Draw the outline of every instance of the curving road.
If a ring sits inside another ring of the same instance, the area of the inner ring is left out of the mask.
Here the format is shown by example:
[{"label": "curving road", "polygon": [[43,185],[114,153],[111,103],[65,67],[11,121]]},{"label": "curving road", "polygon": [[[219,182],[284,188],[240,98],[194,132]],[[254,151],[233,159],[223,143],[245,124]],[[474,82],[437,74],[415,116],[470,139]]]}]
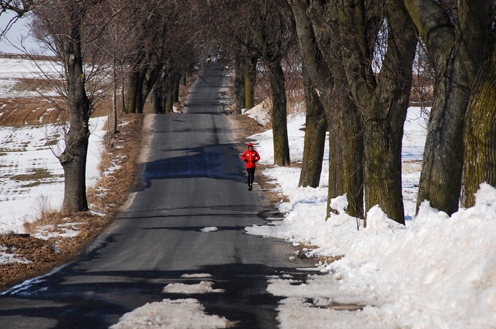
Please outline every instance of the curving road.
[{"label": "curving road", "polygon": [[[207,313],[223,316],[232,321],[238,321],[236,328],[277,328],[275,308],[279,299],[265,292],[268,275],[298,274],[297,268],[310,265],[300,260],[288,261],[294,249],[282,241],[247,235],[244,230],[246,226],[266,224],[265,214],[268,210],[263,194],[257,186],[250,193],[246,187],[244,170],[228,119],[220,110],[220,90],[228,82],[222,70],[210,64],[203,69],[199,79],[191,89],[185,113],[155,116],[149,153],[141,174],[143,184],[124,214],[78,258],[47,275],[28,281],[0,295],[0,328],[107,328],[118,321],[122,315],[149,302],[160,301],[164,299],[195,298],[205,307]],[[210,274],[215,289],[224,289],[225,293],[188,295],[163,293],[163,288],[170,283],[199,283],[200,279],[183,274]],[[216,227],[216,231],[202,233],[202,229]]]}]

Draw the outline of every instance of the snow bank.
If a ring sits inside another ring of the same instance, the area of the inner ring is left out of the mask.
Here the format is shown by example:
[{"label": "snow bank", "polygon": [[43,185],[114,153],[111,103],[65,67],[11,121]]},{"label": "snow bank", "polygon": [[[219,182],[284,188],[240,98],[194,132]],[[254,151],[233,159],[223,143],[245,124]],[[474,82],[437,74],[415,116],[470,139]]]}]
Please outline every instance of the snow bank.
[{"label": "snow bank", "polygon": [[[357,231],[357,220],[342,212],[346,207],[345,196],[332,200],[333,208],[340,210],[340,214],[325,220],[327,188],[327,173],[323,171],[320,188],[297,188],[299,173],[297,168],[272,168],[263,173],[280,185],[277,189],[291,201],[279,203],[279,209],[287,216],[282,220],[267,226],[246,227],[247,233],[286,239],[296,244],[303,242],[318,246],[308,254],[319,256],[346,256],[333,263],[317,265],[323,274],[309,276],[305,283],[289,278],[271,278],[267,291],[275,295],[287,297],[278,308],[282,328],[496,328],[496,189],[483,183],[476,195],[476,205],[469,209],[461,209],[450,217],[430,207],[426,201],[422,206],[417,217],[413,216],[420,167],[410,165],[421,160],[421,144],[425,139],[424,121],[419,114],[419,108],[409,111],[409,120],[405,126],[408,131],[403,141],[403,168],[408,174],[404,176],[404,199],[408,225],[402,226],[391,220],[376,206],[367,213],[368,227]],[[270,136],[261,134],[253,136],[261,151],[270,142]],[[360,311],[338,311],[332,308],[344,304],[359,305]]]}]

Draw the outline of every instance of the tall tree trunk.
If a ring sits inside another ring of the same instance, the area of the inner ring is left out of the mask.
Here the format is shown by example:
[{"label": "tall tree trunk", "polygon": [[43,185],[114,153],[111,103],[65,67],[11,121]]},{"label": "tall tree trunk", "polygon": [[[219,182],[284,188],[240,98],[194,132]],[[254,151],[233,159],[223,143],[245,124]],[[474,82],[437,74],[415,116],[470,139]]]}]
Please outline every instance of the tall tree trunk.
[{"label": "tall tree trunk", "polygon": [[470,87],[474,82],[474,75],[479,69],[487,50],[488,29],[490,16],[490,2],[485,0],[467,0],[459,1],[458,14],[458,25],[452,25],[444,9],[434,0],[403,0],[426,46],[433,64],[435,72],[434,100],[429,120],[427,138],[424,153],[417,203],[417,211],[423,200],[429,200],[432,207],[445,212],[450,215],[458,210],[461,186],[461,180],[463,168],[463,129],[466,110],[471,91]]},{"label": "tall tree trunk", "polygon": [[364,170],[363,166],[364,158],[364,139],[362,123],[359,115],[357,106],[352,102],[347,89],[343,87],[343,84],[338,84],[335,89],[341,89],[341,91],[335,91],[336,95],[339,95],[340,105],[336,114],[339,119],[337,121],[337,134],[333,142],[336,143],[336,139],[339,139],[338,148],[339,155],[338,164],[340,171],[338,180],[340,189],[347,193],[348,207],[347,211],[350,216],[364,218]]},{"label": "tall tree trunk", "polygon": [[174,83],[173,88],[173,103],[179,102],[179,97],[181,74],[177,73],[175,73],[173,83]]},{"label": "tall tree trunk", "polygon": [[279,61],[268,63],[269,69],[269,78],[271,87],[272,103],[272,123],[273,133],[274,155],[274,165],[286,166],[290,165],[290,158],[287,127],[287,118],[286,107],[287,103],[286,99],[284,74]]},{"label": "tall tree trunk", "polygon": [[246,111],[254,107],[254,93],[256,81],[256,73],[257,71],[256,66],[258,58],[251,56],[248,61],[245,62],[244,80],[245,100],[245,105]]},{"label": "tall tree trunk", "polygon": [[319,186],[325,145],[327,126],[324,109],[312,84],[303,64],[303,80],[305,97],[306,111],[306,119],[302,168],[298,185],[301,187],[309,186],[314,188]]},{"label": "tall tree trunk", "polygon": [[142,85],[140,79],[140,72],[137,70],[133,70],[129,73],[128,78],[126,104],[126,109],[127,113],[138,113],[138,101],[141,97],[141,87]]},{"label": "tall tree trunk", "polygon": [[[118,124],[117,98],[117,72],[115,54],[113,55],[112,72],[112,107],[108,111],[107,129],[110,136],[111,137],[118,132],[117,128]],[[109,138],[108,141],[110,143],[111,138]]]},{"label": "tall tree trunk", "polygon": [[339,5],[339,27],[340,39],[343,46],[342,57],[349,87],[354,99],[360,110],[362,118],[364,144],[364,174],[365,212],[377,204],[391,219],[404,224],[404,214],[401,183],[401,147],[403,132],[403,126],[409,101],[412,77],[411,70],[416,48],[416,38],[414,26],[402,4],[392,0],[386,2],[384,8],[388,31],[387,51],[384,56],[380,72],[376,77],[371,66],[373,53],[372,51],[379,25],[382,20],[380,10],[374,15],[367,14],[363,0],[343,0]]},{"label": "tall tree trunk", "polygon": [[172,90],[168,90],[166,93],[165,113],[173,113],[174,94]]},{"label": "tall tree trunk", "polygon": [[434,90],[434,100],[429,119],[427,136],[424,151],[417,201],[417,211],[423,201],[429,200],[431,206],[450,215],[458,210],[463,162],[463,122],[469,95],[468,87],[452,82],[456,75],[453,65],[454,59],[452,59],[443,70],[442,76],[436,78]]},{"label": "tall tree trunk", "polygon": [[[151,92],[162,70],[162,65],[158,64],[151,68],[143,68],[141,72],[140,78],[142,81],[142,86],[141,91],[142,91],[139,103],[138,113],[144,113],[144,109],[146,102],[146,100]],[[171,83],[171,92],[173,92],[172,87]]]},{"label": "tall tree trunk", "polygon": [[243,108],[245,110],[245,95],[244,64],[243,66],[244,57],[240,56],[236,56],[234,63],[234,94],[236,107],[235,110],[236,114],[241,114]]},{"label": "tall tree trunk", "polygon": [[90,102],[86,95],[85,86],[85,76],[83,70],[83,63],[81,53],[79,23],[74,23],[68,37],[64,42],[63,49],[67,71],[68,81],[68,86],[67,103],[69,111],[69,122],[70,128],[65,138],[66,148],[59,158],[64,170],[65,178],[65,183],[64,198],[62,206],[62,213],[70,215],[79,212],[88,210],[86,194],[86,165],[88,145],[90,132],[88,127],[88,123],[90,114]]},{"label": "tall tree trunk", "polygon": [[496,188],[496,93],[495,89],[496,83],[496,46],[493,46],[492,54],[487,59],[487,61],[479,72],[469,105],[465,121],[464,138],[464,165],[462,179],[462,199],[461,205],[466,208],[471,207],[475,205],[475,198],[474,194],[478,189],[481,183],[487,183]]},{"label": "tall tree trunk", "polygon": [[332,32],[336,28],[322,23],[320,19],[323,9],[315,0],[310,6],[302,1],[290,1],[294,14],[299,44],[304,64],[312,82],[319,91],[319,98],[324,108],[329,136],[329,170],[328,193],[328,204],[326,212],[326,218],[330,217],[330,202],[332,198],[346,194],[349,206],[348,213],[352,216],[363,217],[363,187],[362,157],[363,151],[361,125],[356,106],[350,100],[350,96],[344,72],[339,65],[335,42],[336,38],[324,38],[321,34],[317,39],[316,35],[328,29]]},{"label": "tall tree trunk", "polygon": [[154,114],[161,114],[165,113],[164,106],[164,83],[162,79],[155,84],[155,85],[152,91],[152,100],[151,113]]}]

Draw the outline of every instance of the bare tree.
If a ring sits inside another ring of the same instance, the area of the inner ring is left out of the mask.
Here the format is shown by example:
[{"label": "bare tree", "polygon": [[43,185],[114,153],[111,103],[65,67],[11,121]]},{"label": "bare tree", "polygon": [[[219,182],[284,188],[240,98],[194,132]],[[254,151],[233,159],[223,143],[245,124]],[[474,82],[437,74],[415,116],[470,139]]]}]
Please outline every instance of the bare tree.
[{"label": "bare tree", "polygon": [[332,37],[336,30],[336,24],[331,20],[325,22],[325,17],[332,17],[328,11],[331,7],[320,1],[312,1],[290,0],[290,4],[294,14],[299,45],[304,67],[308,73],[312,84],[313,90],[322,104],[329,133],[329,162],[328,205],[325,217],[329,217],[331,209],[330,200],[337,196],[346,194],[349,203],[348,212],[351,216],[363,217],[363,180],[362,161],[363,153],[361,123],[355,104],[350,101],[351,97],[348,89],[345,75],[337,55],[339,47],[337,37]]},{"label": "bare tree", "polygon": [[[84,50],[86,45],[99,36],[105,24],[105,18],[98,15],[100,7],[104,1],[86,0],[75,2],[67,0],[58,0],[50,1],[46,0],[38,3],[34,10],[39,26],[43,28],[45,32],[44,36],[51,40],[55,53],[60,57],[65,69],[67,109],[69,113],[69,123],[65,138],[65,150],[58,156],[64,170],[65,178],[64,198],[62,208],[63,213],[71,214],[88,210],[86,195],[86,162],[90,130],[88,124],[94,100],[88,97],[86,89],[88,78],[88,73],[85,69],[85,54]],[[97,58],[96,53],[91,58]]]},{"label": "bare tree", "polygon": [[[401,146],[403,134],[403,126],[409,102],[412,77],[412,67],[417,41],[415,27],[402,3],[386,0],[375,6],[360,0],[345,0],[339,3],[338,15],[343,18],[339,26],[341,39],[343,66],[345,70],[350,91],[361,114],[364,137],[364,171],[365,203],[366,211],[377,203],[389,217],[399,222],[404,223],[401,181]],[[380,72],[376,73],[373,68],[375,56],[373,50],[381,36],[386,36],[385,51],[381,60]]]},{"label": "bare tree", "polygon": [[312,83],[308,73],[303,64],[303,80],[305,97],[306,117],[304,143],[304,149],[302,163],[302,168],[298,185],[302,187],[310,186],[311,187],[319,187],[324,152],[327,127],[327,123],[324,108]]},{"label": "bare tree", "polygon": [[[294,0],[290,2],[295,16],[302,55],[312,82],[320,93],[320,99],[325,109],[330,139],[329,198],[346,193],[348,197],[350,214],[362,217],[364,202],[366,211],[378,203],[391,219],[404,223],[401,184],[401,143],[403,122],[406,116],[411,83],[411,67],[415,52],[416,38],[414,27],[404,8],[393,1],[382,1],[372,2],[360,0],[326,1],[308,1]],[[380,57],[380,66],[374,62]],[[385,52],[380,54],[381,45]]]},{"label": "bare tree", "polygon": [[105,68],[111,71],[109,75],[111,83],[112,105],[109,109],[107,123],[109,138],[109,142],[114,134],[118,133],[118,97],[119,89],[122,89],[122,81],[125,74],[126,61],[134,50],[134,41],[136,37],[134,29],[130,26],[126,24],[122,24],[122,19],[130,4],[129,1],[115,0],[110,0],[102,8],[101,14],[108,18],[108,23],[106,29],[102,31],[101,36],[95,40],[95,44],[96,52],[101,54],[101,61],[105,64]]},{"label": "bare tree", "polygon": [[285,76],[281,64],[283,58],[293,39],[292,21],[290,18],[288,7],[286,1],[253,1],[247,11],[253,13],[249,17],[249,26],[253,40],[253,44],[256,48],[268,71],[271,91],[272,109],[272,121],[274,152],[274,164],[279,165],[286,166],[290,164],[290,159],[287,126],[287,105],[285,81]]}]

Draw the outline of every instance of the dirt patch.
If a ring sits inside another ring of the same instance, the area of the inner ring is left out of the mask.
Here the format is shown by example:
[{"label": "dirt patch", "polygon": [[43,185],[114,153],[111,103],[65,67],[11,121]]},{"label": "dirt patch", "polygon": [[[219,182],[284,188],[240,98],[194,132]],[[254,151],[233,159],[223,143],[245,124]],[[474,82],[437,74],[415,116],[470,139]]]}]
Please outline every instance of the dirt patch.
[{"label": "dirt patch", "polygon": [[[53,123],[63,123],[67,121],[68,115],[65,105],[65,101],[60,97],[52,97],[50,101],[43,97],[13,97],[11,98],[0,98],[0,126],[4,126],[17,127],[27,125],[35,125]],[[91,115],[95,117],[105,115],[107,109],[111,104],[101,102],[93,111]]]}]

